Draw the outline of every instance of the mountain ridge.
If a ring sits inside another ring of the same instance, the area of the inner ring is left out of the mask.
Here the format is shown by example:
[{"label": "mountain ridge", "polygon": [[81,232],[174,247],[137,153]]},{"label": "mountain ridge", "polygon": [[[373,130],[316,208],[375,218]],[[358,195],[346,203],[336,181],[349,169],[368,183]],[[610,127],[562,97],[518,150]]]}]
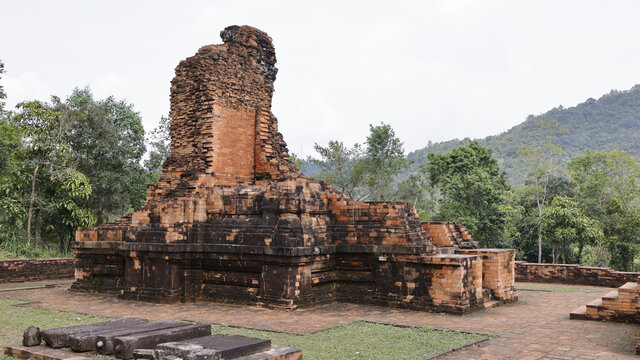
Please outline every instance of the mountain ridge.
[{"label": "mountain ridge", "polygon": [[[490,148],[499,165],[506,173],[510,183],[517,186],[525,183],[526,171],[523,162],[516,157],[517,151],[524,146],[537,147],[543,143],[536,120],[549,119],[570,131],[566,133],[553,135],[553,142],[564,149],[565,153],[559,156],[562,167],[574,156],[582,154],[588,149],[599,151],[623,150],[640,160],[640,83],[627,90],[613,90],[597,99],[591,98],[573,107],[565,108],[561,105],[539,115],[529,115],[525,121],[499,134],[475,140],[481,145]],[[436,143],[409,153],[407,157],[410,163],[409,174],[418,171],[420,165],[426,161],[429,152],[442,153],[447,152],[456,147],[469,143],[472,139],[466,138]]]}]

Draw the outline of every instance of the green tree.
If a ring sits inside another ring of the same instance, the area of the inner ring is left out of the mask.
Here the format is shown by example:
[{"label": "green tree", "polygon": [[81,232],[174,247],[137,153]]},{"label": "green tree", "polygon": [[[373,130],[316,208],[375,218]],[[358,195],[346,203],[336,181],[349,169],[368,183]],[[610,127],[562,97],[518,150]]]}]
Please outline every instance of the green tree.
[{"label": "green tree", "polygon": [[7,119],[0,116],[0,242],[10,240],[14,242],[24,239],[24,230],[25,224],[22,222],[26,215],[24,201],[27,197],[27,187],[18,185],[29,183],[29,175],[23,169],[27,163],[23,162],[23,146],[21,141],[22,137],[20,130],[15,124]]},{"label": "green tree", "polygon": [[603,233],[598,223],[584,214],[578,203],[572,199],[564,196],[556,196],[552,201],[550,205],[543,210],[542,219],[540,230],[546,238],[550,240],[553,246],[553,263],[557,263],[560,256],[563,260],[563,263],[567,263],[569,249],[572,244],[577,244],[578,248],[577,262],[581,264],[583,251],[585,244],[592,244],[603,238]]},{"label": "green tree", "polygon": [[89,178],[93,191],[85,206],[95,213],[98,225],[110,221],[142,205],[145,198],[145,189],[150,177],[141,164],[141,159],[146,150],[144,142],[144,131],[139,114],[135,112],[131,104],[109,97],[103,100],[95,100],[90,90],[86,89],[75,89],[64,102],[59,101],[55,103],[57,109],[71,126],[69,133],[69,145],[79,170]]},{"label": "green tree", "polygon": [[598,221],[604,232],[606,246],[610,254],[609,258],[610,266],[617,269],[626,270],[631,268],[635,254],[640,243],[640,225],[636,226],[640,212],[640,166],[635,158],[628,155],[623,151],[612,151],[607,153],[588,150],[584,155],[574,157],[569,164],[570,173],[577,186],[576,193],[577,199],[585,205],[587,214]]},{"label": "green tree", "polygon": [[339,190],[345,192],[354,200],[362,200],[365,195],[364,191],[365,173],[364,171],[363,152],[361,145],[356,144],[351,148],[349,148],[339,141],[330,140],[326,148],[316,143],[313,147],[320,156],[320,159],[310,158],[311,163],[319,167],[321,171],[312,176],[333,185]]},{"label": "green tree", "polygon": [[[71,159],[71,152],[66,142],[66,137],[70,131],[68,125],[59,112],[54,110],[50,105],[38,101],[22,102],[18,106],[19,112],[12,117],[12,121],[20,130],[24,146],[16,151],[23,151],[21,165],[17,170],[23,174],[30,173],[26,217],[26,241],[27,245],[32,245],[32,224],[35,224],[34,245],[37,245],[38,233],[38,215],[43,211],[66,209],[68,216],[61,216],[58,221],[69,224],[88,225],[93,222],[92,214],[76,202],[86,200],[92,192],[88,179],[76,169]],[[19,180],[26,175],[14,177]],[[37,218],[34,222],[34,211]],[[19,187],[25,184],[15,184]]]},{"label": "green tree", "polygon": [[371,199],[383,201],[391,192],[394,180],[399,173],[407,167],[407,162],[404,156],[403,144],[397,136],[391,126],[387,124],[382,123],[378,126],[370,125],[370,133],[367,138],[364,163],[368,186],[369,186]]},{"label": "green tree", "polygon": [[160,177],[162,170],[162,166],[164,162],[170,155],[170,149],[171,141],[169,132],[170,128],[171,120],[169,116],[162,116],[159,125],[151,131],[147,141],[151,148],[148,159],[145,159],[144,163],[145,169],[150,173],[150,183],[156,183]]},{"label": "green tree", "polygon": [[307,172],[307,162],[298,155],[295,153],[291,153],[290,156],[290,161],[294,163],[303,174],[306,170]]},{"label": "green tree", "polygon": [[[527,183],[525,186],[507,191],[505,211],[507,212],[507,223],[505,237],[508,241],[507,246],[515,249],[517,259],[532,262],[538,261],[538,245],[540,218],[538,217],[536,196],[538,191],[531,183]],[[551,201],[557,196],[561,196],[572,197],[574,193],[574,183],[563,177],[551,175],[547,187],[547,198]],[[553,247],[551,243],[543,242],[542,247],[542,262],[553,262]]]},{"label": "green tree", "polygon": [[[541,222],[543,211],[548,203],[548,190],[549,180],[553,174],[558,172],[559,168],[557,163],[559,155],[565,151],[554,143],[553,139],[555,135],[568,132],[568,130],[561,127],[558,123],[546,118],[536,121],[542,140],[542,145],[538,147],[522,147],[518,153],[518,156],[525,161],[525,166],[528,170],[527,177],[534,191],[539,222]],[[538,262],[542,263],[543,232],[538,231]]]},{"label": "green tree", "polygon": [[433,220],[436,217],[438,209],[438,203],[440,199],[438,189],[430,184],[428,178],[425,173],[422,171],[410,175],[405,179],[397,183],[396,190],[393,196],[393,201],[411,202],[416,208],[421,219],[425,221]]},{"label": "green tree", "polygon": [[484,246],[496,245],[503,237],[506,224],[505,199],[505,193],[508,189],[505,179],[504,172],[500,170],[489,149],[483,147],[473,140],[469,145],[454,148],[451,152],[444,154],[428,153],[428,161],[422,167],[428,174],[430,183],[438,187],[442,195],[438,217],[444,220],[451,220],[462,223],[475,238],[483,241]]}]

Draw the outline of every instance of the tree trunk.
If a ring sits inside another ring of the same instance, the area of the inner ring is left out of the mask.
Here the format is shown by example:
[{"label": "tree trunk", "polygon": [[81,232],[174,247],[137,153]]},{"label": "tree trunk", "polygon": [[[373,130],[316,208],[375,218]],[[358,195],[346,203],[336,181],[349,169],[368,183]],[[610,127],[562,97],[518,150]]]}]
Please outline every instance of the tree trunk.
[{"label": "tree trunk", "polygon": [[41,209],[38,208],[34,209],[35,214],[34,219],[34,227],[35,225],[34,233],[34,237],[33,242],[35,247],[39,246],[38,245],[39,233],[39,216],[40,210]]},{"label": "tree trunk", "polygon": [[538,239],[538,263],[542,263],[542,236],[543,235],[539,234]]},{"label": "tree trunk", "polygon": [[584,246],[584,242],[585,241],[581,240],[579,245],[578,260],[578,264],[582,264],[582,254]]},{"label": "tree trunk", "polygon": [[37,175],[40,167],[40,163],[38,162],[34,170],[32,181],[31,192],[29,202],[28,216],[27,227],[27,244],[30,245],[31,243],[31,223],[33,211],[33,207],[35,199],[36,183]]},{"label": "tree trunk", "polygon": [[59,249],[60,253],[63,253],[65,248],[65,238],[64,234],[59,233]]},{"label": "tree trunk", "polygon": [[71,232],[70,236],[69,234],[69,239],[67,243],[67,246],[66,251],[69,252],[70,252],[70,245],[75,239],[75,233],[73,232]]}]

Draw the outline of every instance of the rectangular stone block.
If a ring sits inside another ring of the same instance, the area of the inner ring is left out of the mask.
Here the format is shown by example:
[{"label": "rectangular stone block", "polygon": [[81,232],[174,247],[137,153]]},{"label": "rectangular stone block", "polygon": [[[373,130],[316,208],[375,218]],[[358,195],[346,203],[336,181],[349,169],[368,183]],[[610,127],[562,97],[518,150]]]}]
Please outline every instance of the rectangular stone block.
[{"label": "rectangular stone block", "polygon": [[188,339],[206,336],[211,333],[211,325],[205,324],[197,324],[193,325],[184,326],[130,335],[117,337],[114,340],[115,357],[122,359],[129,359],[133,358],[133,349],[153,349],[157,344],[168,342],[182,341]]},{"label": "rectangular stone block", "polygon": [[43,330],[41,333],[42,339],[46,344],[53,348],[69,347],[70,336],[76,336],[93,332],[114,329],[120,329],[135,325],[147,321],[142,319],[128,318],[123,318],[109,321],[86,325],[80,325]]}]

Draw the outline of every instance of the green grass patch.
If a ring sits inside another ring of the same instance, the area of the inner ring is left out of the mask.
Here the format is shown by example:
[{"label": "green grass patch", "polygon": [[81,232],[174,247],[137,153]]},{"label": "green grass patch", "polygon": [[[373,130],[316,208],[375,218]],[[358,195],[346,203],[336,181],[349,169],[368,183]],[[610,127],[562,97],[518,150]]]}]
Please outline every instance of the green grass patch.
[{"label": "green grass patch", "polygon": [[357,321],[343,326],[311,334],[295,335],[214,325],[211,331],[215,333],[234,334],[269,339],[276,345],[299,348],[303,350],[304,359],[330,360],[337,359],[380,359],[415,360],[463,345],[478,340],[488,336],[481,334],[474,334],[430,328],[405,328],[394,326]]},{"label": "green grass patch", "polygon": [[592,293],[600,292],[603,290],[590,288],[570,287],[566,287],[555,285],[548,285],[532,284],[518,283],[516,285],[516,289],[519,290],[547,291],[550,292],[569,292]]},{"label": "green grass patch", "polygon": [[[60,312],[52,310],[38,309],[29,307],[15,306],[11,306],[25,301],[7,298],[0,298],[0,345],[20,344],[22,340],[22,335],[25,329],[31,325],[44,329],[74,325],[93,323],[107,320],[106,318],[92,315],[88,315],[69,312]],[[5,360],[13,358],[0,354],[0,359]]]},{"label": "green grass patch", "polygon": [[25,302],[20,300],[7,298],[0,298],[0,323],[3,323],[0,327],[0,340],[2,345],[9,344],[17,344],[21,342],[23,331],[30,325],[36,326],[42,329],[93,323],[107,320],[106,318],[92,315],[88,315],[69,312],[60,312],[52,310],[38,309],[25,306],[11,306]]},{"label": "green grass patch", "polygon": [[[460,346],[488,336],[481,334],[474,334],[430,328],[407,328],[357,321],[346,325],[312,334],[298,335],[231,327],[223,325],[212,325],[212,333],[233,334],[270,339],[274,345],[301,348],[305,359],[372,359],[415,360]],[[42,329],[98,322],[107,320],[106,318],[69,312],[62,312],[18,306],[11,306],[22,302],[16,299],[0,298],[0,345],[17,344],[21,342],[23,331],[30,325],[38,326]],[[0,355],[1,360],[16,360],[9,357]]]}]

